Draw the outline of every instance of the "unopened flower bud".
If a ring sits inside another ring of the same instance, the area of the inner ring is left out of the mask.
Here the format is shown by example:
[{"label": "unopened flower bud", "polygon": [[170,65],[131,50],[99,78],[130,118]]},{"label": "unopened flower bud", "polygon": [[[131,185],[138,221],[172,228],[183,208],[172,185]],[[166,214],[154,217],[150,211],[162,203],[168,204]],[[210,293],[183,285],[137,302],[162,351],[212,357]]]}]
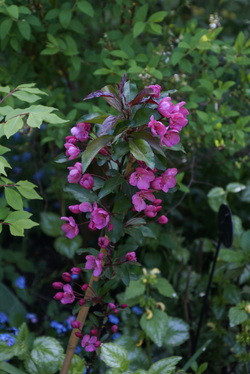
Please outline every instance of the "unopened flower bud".
[{"label": "unopened flower bud", "polygon": [[121,303],[120,308],[124,309],[128,307],[128,304],[122,304]]},{"label": "unopened flower bud", "polygon": [[63,296],[63,292],[59,292],[57,293],[52,297],[56,300],[61,300]]},{"label": "unopened flower bud", "polygon": [[84,336],[79,332],[75,332],[75,336],[79,337],[77,338],[82,338]]},{"label": "unopened flower bud", "polygon": [[53,288],[56,289],[62,289],[64,285],[62,282],[53,282],[52,285]]},{"label": "unopened flower bud", "polygon": [[98,332],[96,329],[92,329],[91,331],[90,329],[90,334],[94,336],[95,336],[99,333]]},{"label": "unopened flower bud", "polygon": [[80,299],[82,300],[79,300],[79,305],[82,306],[85,304],[85,300],[84,299]]},{"label": "unopened flower bud", "polygon": [[62,274],[62,277],[65,282],[71,282],[72,281],[72,277],[70,273],[66,272]]},{"label": "unopened flower bud", "polygon": [[112,312],[116,314],[120,311],[117,309],[113,309]]},{"label": "unopened flower bud", "polygon": [[98,348],[100,347],[101,343],[100,341],[96,341],[94,344],[95,347]]},{"label": "unopened flower bud", "polygon": [[164,215],[160,216],[157,220],[157,222],[161,224],[165,224],[168,223],[168,218]]},{"label": "unopened flower bud", "polygon": [[81,323],[78,321],[72,321],[71,324],[72,328],[76,328],[77,329],[81,328]]},{"label": "unopened flower bud", "polygon": [[81,287],[82,291],[86,291],[88,289],[89,285],[87,284],[83,284]]},{"label": "unopened flower bud", "polygon": [[73,267],[72,269],[71,267],[71,273],[75,275],[76,275],[80,274],[82,270],[81,269],[77,267]]},{"label": "unopened flower bud", "polygon": [[118,326],[117,325],[113,325],[111,328],[111,332],[114,333],[116,333],[118,329]]},{"label": "unopened flower bud", "polygon": [[112,310],[116,308],[116,305],[113,303],[108,303],[108,307]]}]

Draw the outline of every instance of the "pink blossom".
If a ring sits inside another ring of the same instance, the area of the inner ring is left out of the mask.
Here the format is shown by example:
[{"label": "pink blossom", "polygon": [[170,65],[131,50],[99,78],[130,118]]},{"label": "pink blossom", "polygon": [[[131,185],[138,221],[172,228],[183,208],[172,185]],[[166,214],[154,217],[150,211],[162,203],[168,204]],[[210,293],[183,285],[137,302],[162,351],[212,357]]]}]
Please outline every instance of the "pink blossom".
[{"label": "pink blossom", "polygon": [[98,334],[98,330],[94,329],[91,329],[90,332],[90,334],[96,336]]},{"label": "pink blossom", "polygon": [[160,206],[148,205],[145,209],[144,211],[145,215],[151,218],[155,217],[160,210],[161,210],[162,206]]},{"label": "pink blossom", "polygon": [[151,88],[153,90],[153,94],[150,94],[151,97],[159,98],[161,89],[162,89],[160,85],[156,84],[157,85],[149,85],[148,88]]},{"label": "pink blossom", "polygon": [[163,215],[161,216],[157,219],[158,224],[159,223],[162,224],[166,224],[168,222],[168,218],[164,215]]},{"label": "pink blossom", "polygon": [[110,220],[110,215],[103,209],[102,208],[98,208],[96,203],[94,203],[94,205],[93,209],[91,213],[89,228],[93,230],[98,229],[100,230],[101,229],[107,226]]},{"label": "pink blossom", "polygon": [[71,134],[77,138],[77,140],[81,141],[82,142],[86,141],[88,138],[89,137],[90,125],[91,124],[87,123],[82,122],[84,123],[79,123],[74,127],[71,130]]},{"label": "pink blossom", "polygon": [[117,325],[113,325],[111,328],[111,332],[114,333],[116,333],[118,330],[118,326]]},{"label": "pink blossom", "polygon": [[62,225],[62,230],[66,233],[66,237],[68,237],[70,239],[74,238],[79,232],[78,226],[75,221],[73,217],[61,217],[61,219],[69,222]]},{"label": "pink blossom", "polygon": [[75,298],[72,288],[69,284],[65,284],[63,288],[64,292],[63,291],[63,296],[60,301],[61,301],[62,304],[66,304],[73,303],[75,299]]},{"label": "pink blossom", "polygon": [[90,190],[92,189],[94,185],[94,181],[93,177],[89,174],[84,174],[80,180],[80,185],[84,188]]},{"label": "pink blossom", "polygon": [[63,292],[58,292],[52,297],[56,300],[61,300],[63,296]]},{"label": "pink blossom", "polygon": [[96,348],[100,345],[96,345],[96,344],[98,341],[96,336],[89,337],[91,336],[87,334],[82,338],[81,345],[84,349],[85,347],[85,351],[90,352],[92,352],[96,350]]},{"label": "pink blossom", "polygon": [[82,269],[78,267],[73,267],[72,269],[71,267],[71,272],[72,274],[77,275],[81,273]]},{"label": "pink blossom", "polygon": [[175,176],[177,173],[178,172],[176,168],[170,168],[172,169],[168,169],[159,177],[155,178],[155,179],[152,183],[152,187],[157,190],[161,190],[165,192],[168,192],[169,188],[173,188],[176,184],[176,180]]},{"label": "pink blossom", "polygon": [[135,186],[139,189],[147,190],[149,188],[150,182],[152,182],[154,180],[154,176],[153,172],[139,167],[140,168],[136,168],[136,171],[130,175],[129,182],[131,185]]},{"label": "pink blossom", "polygon": [[148,123],[148,127],[150,128],[153,135],[156,136],[163,136],[166,132],[167,131],[166,126],[159,121],[157,121],[155,120],[153,114],[150,118],[150,122]]},{"label": "pink blossom", "polygon": [[79,155],[80,151],[80,149],[73,144],[71,143],[65,143],[64,146],[66,149],[66,156],[69,157],[69,160],[73,160],[74,159]]},{"label": "pink blossom", "polygon": [[161,115],[167,118],[169,118],[171,115],[175,110],[175,105],[171,102],[171,98],[169,97],[164,97],[160,102],[158,106],[158,110]]},{"label": "pink blossom", "polygon": [[110,243],[110,240],[106,237],[99,237],[98,240],[98,246],[102,248],[106,248]]},{"label": "pink blossom", "polygon": [[81,286],[82,291],[86,291],[88,289],[89,285],[86,283]]},{"label": "pink blossom", "polygon": [[79,210],[79,205],[72,205],[67,208],[73,213],[76,214],[82,213],[81,212],[80,208]]},{"label": "pink blossom", "polygon": [[170,128],[174,129],[172,130],[180,131],[182,128],[183,127],[187,125],[188,121],[180,112],[178,112],[171,115],[169,123],[170,123]]},{"label": "pink blossom", "polygon": [[135,252],[128,252],[126,255],[126,260],[129,261],[137,261],[136,254]]},{"label": "pink blossom", "polygon": [[162,200],[160,199],[155,199],[153,202],[154,205],[156,206],[161,204],[162,202]]},{"label": "pink blossom", "polygon": [[151,192],[147,191],[140,191],[138,192],[132,196],[132,202],[134,206],[135,210],[139,212],[145,209],[147,205],[144,200],[146,199],[152,202],[156,201],[155,200],[155,197]]},{"label": "pink blossom", "polygon": [[64,285],[62,282],[53,282],[52,285],[53,288],[56,289],[62,289]]},{"label": "pink blossom", "polygon": [[71,282],[72,281],[72,277],[70,273],[66,272],[65,271],[62,275],[62,279],[66,282]]},{"label": "pink blossom", "polygon": [[108,306],[111,310],[116,309],[116,305],[113,303],[108,303]]},{"label": "pink blossom", "polygon": [[98,277],[102,272],[103,268],[102,267],[102,263],[104,255],[103,253],[100,253],[97,258],[95,256],[91,255],[87,255],[86,258],[87,261],[85,265],[85,269],[91,270],[95,270],[93,272],[93,275]]},{"label": "pink blossom", "polygon": [[67,144],[68,143],[74,144],[78,141],[76,137],[74,136],[67,136],[65,139]]},{"label": "pink blossom", "polygon": [[81,322],[79,321],[75,321],[77,320],[71,322],[71,324],[72,328],[76,328],[77,329],[81,328]]},{"label": "pink blossom", "polygon": [[80,162],[76,162],[74,166],[67,168],[71,171],[70,172],[67,179],[69,183],[78,183],[80,180],[82,176],[82,166]]},{"label": "pink blossom", "polygon": [[165,143],[165,144],[167,147],[171,147],[179,143],[180,139],[180,136],[179,136],[177,131],[173,130],[168,130],[165,134],[165,135],[160,138],[160,144]]},{"label": "pink blossom", "polygon": [[81,212],[85,212],[83,213],[90,212],[91,212],[93,208],[91,204],[88,202],[82,202],[79,206],[80,213]]}]

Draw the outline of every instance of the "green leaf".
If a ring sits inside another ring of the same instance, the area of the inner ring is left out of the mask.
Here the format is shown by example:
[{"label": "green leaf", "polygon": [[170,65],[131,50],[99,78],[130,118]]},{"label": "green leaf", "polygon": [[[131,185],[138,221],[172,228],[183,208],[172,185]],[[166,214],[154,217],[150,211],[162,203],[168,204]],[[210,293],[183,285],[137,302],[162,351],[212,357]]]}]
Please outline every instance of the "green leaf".
[{"label": "green leaf", "polygon": [[26,374],[25,372],[6,362],[0,362],[0,371],[1,373],[1,369],[4,373],[11,374]]},{"label": "green leaf", "polygon": [[105,182],[100,192],[99,193],[98,198],[101,199],[105,196],[109,194],[114,192],[114,190],[124,182],[124,178],[120,175],[119,175],[112,177]]},{"label": "green leaf", "polygon": [[227,192],[222,188],[220,187],[216,187],[212,189],[211,189],[208,194],[208,202],[212,210],[213,210],[216,212],[218,212],[220,207],[222,203],[226,203]]},{"label": "green leaf", "polygon": [[72,16],[72,12],[71,9],[61,9],[59,13],[59,20],[63,28],[67,29],[71,21]]},{"label": "green leaf", "polygon": [[62,220],[61,220],[59,215],[51,212],[41,212],[40,215],[40,226],[42,230],[45,234],[49,236],[54,237],[60,236],[62,232],[61,228],[62,224]]},{"label": "green leaf", "polygon": [[129,285],[126,289],[125,294],[124,296],[126,300],[128,300],[137,297],[142,296],[145,292],[146,288],[144,284],[141,281],[141,280],[134,281],[132,280]]},{"label": "green leaf", "polygon": [[11,168],[11,167],[7,160],[2,156],[0,156],[0,174],[2,174],[6,176],[7,176],[7,174],[5,170],[6,167]]},{"label": "green leaf", "polygon": [[110,142],[113,138],[113,136],[109,135],[105,135],[95,139],[90,143],[88,145],[85,150],[82,154],[82,172],[84,173],[94,158],[100,150]]},{"label": "green leaf", "polygon": [[36,185],[26,180],[21,180],[17,182],[15,186],[22,196],[23,195],[27,200],[36,199],[42,200],[42,197],[35,191]]},{"label": "green leaf", "polygon": [[17,345],[15,344],[11,346],[8,346],[6,342],[2,341],[0,341],[0,361],[6,361],[16,356],[17,352],[18,352]]},{"label": "green leaf", "polygon": [[13,318],[16,316],[20,316],[25,319],[27,312],[24,306],[23,305],[9,288],[2,283],[0,283],[0,298],[1,312],[2,312],[6,313],[10,318],[12,323]]},{"label": "green leaf", "polygon": [[144,161],[149,168],[154,169],[155,165],[154,156],[154,154],[151,148],[147,142],[143,139],[130,139],[129,144],[130,151],[135,158],[136,159],[142,161]]},{"label": "green leaf", "polygon": [[240,192],[246,188],[247,187],[243,184],[235,182],[236,183],[230,183],[226,186],[226,190],[229,192],[236,193]]},{"label": "green leaf", "polygon": [[173,356],[171,357],[162,359],[154,363],[149,369],[148,374],[172,374],[173,372],[176,368],[176,366],[178,363],[182,358],[183,357]]},{"label": "green leaf", "polygon": [[66,187],[65,186],[64,191],[69,193],[72,194],[75,199],[79,202],[85,202],[94,203],[94,201],[98,200],[97,197],[94,192],[86,189],[78,185],[70,185]]},{"label": "green leaf", "polygon": [[245,231],[243,234],[242,234],[240,239],[241,247],[242,248],[244,252],[249,253],[250,251],[250,244],[249,246],[250,240],[250,230]]},{"label": "green leaf", "polygon": [[41,125],[43,121],[42,117],[41,117],[38,115],[33,113],[29,113],[29,115],[27,121],[27,125],[31,127],[32,128],[40,128]]},{"label": "green leaf", "polygon": [[179,63],[182,58],[183,58],[184,54],[183,52],[178,51],[174,51],[171,56],[171,61],[174,67],[177,63]]},{"label": "green leaf", "polygon": [[9,228],[12,235],[17,236],[24,236],[24,229],[32,228],[33,227],[39,225],[28,218],[31,216],[31,213],[24,211],[14,211],[16,212],[11,212],[5,219],[5,223],[10,223]]},{"label": "green leaf", "polygon": [[167,279],[161,277],[156,279],[156,284],[155,282],[152,286],[157,289],[160,294],[166,297],[175,298],[177,297],[177,295],[174,289]]},{"label": "green leaf", "polygon": [[145,30],[146,23],[142,22],[143,21],[139,21],[137,22],[136,22],[133,28],[133,36],[134,38],[138,37],[142,32],[143,34],[144,28]]},{"label": "green leaf", "polygon": [[11,29],[12,25],[13,22],[11,18],[7,18],[1,23],[0,30],[0,36],[1,40],[5,39],[5,38],[9,33]]},{"label": "green leaf", "polygon": [[162,311],[157,309],[153,309],[152,311],[153,315],[151,319],[147,319],[147,315],[145,312],[142,316],[140,320],[140,325],[141,327],[149,338],[159,347],[163,345],[167,330],[168,326],[168,317],[166,313]]},{"label": "green leaf", "polygon": [[168,326],[167,332],[165,338],[165,343],[168,345],[174,346],[178,346],[185,342],[185,341],[189,339],[189,326],[186,322],[181,319],[172,317],[169,317]]},{"label": "green leaf", "polygon": [[40,99],[40,96],[24,91],[17,91],[13,93],[13,96],[17,97],[19,100],[27,102],[32,103]]},{"label": "green leaf", "polygon": [[10,187],[6,187],[4,188],[5,192],[5,197],[8,204],[9,205],[14,209],[17,210],[22,210],[23,208],[23,201],[20,195],[20,194]]},{"label": "green leaf", "polygon": [[101,345],[101,358],[109,367],[114,368],[118,368],[122,370],[122,372],[123,372],[128,369],[129,363],[128,358],[128,354],[126,350],[120,346],[116,344],[110,343],[106,343]]},{"label": "green leaf", "polygon": [[17,5],[10,5],[12,6],[7,6],[6,9],[7,12],[12,18],[17,19],[18,19],[19,15],[19,9]]},{"label": "green leaf", "polygon": [[78,249],[80,248],[81,244],[82,241],[80,236],[77,236],[72,239],[68,239],[67,237],[59,237],[55,240],[54,245],[54,247],[58,253],[59,252],[62,255],[70,259],[73,259]]},{"label": "green leaf", "polygon": [[241,324],[247,320],[248,318],[248,313],[244,310],[238,306],[234,306],[236,307],[231,307],[229,310],[229,315],[230,327],[233,327],[237,325]]},{"label": "green leaf", "polygon": [[36,338],[33,344],[33,348],[30,355],[31,357],[25,361],[25,367],[27,371],[31,374],[40,374],[40,372],[53,374],[57,372],[59,367],[60,362],[60,358],[62,357],[64,351],[62,347],[59,342],[55,339],[51,337],[40,337]]},{"label": "green leaf", "polygon": [[3,125],[4,127],[4,133],[6,136],[8,138],[20,130],[23,126],[23,120],[21,116],[17,116],[15,117],[10,119],[6,121],[7,122]]},{"label": "green leaf", "polygon": [[137,7],[134,19],[135,24],[137,21],[141,21],[141,22],[145,21],[147,15],[148,9],[148,4],[145,4],[139,7]]},{"label": "green leaf", "polygon": [[95,16],[94,15],[94,10],[91,4],[87,1],[82,0],[77,2],[77,6],[80,11],[90,16],[91,17]]},{"label": "green leaf", "polygon": [[165,17],[167,16],[168,12],[166,11],[161,11],[157,12],[153,14],[149,17],[148,22],[162,22]]},{"label": "green leaf", "polygon": [[22,35],[24,39],[29,40],[30,40],[31,34],[31,28],[29,24],[26,20],[22,19],[17,22],[17,25],[21,35]]},{"label": "green leaf", "polygon": [[246,259],[246,255],[241,251],[237,251],[229,249],[221,249],[219,253],[219,258],[224,261],[227,262],[231,263],[232,262],[237,263],[244,262]]}]

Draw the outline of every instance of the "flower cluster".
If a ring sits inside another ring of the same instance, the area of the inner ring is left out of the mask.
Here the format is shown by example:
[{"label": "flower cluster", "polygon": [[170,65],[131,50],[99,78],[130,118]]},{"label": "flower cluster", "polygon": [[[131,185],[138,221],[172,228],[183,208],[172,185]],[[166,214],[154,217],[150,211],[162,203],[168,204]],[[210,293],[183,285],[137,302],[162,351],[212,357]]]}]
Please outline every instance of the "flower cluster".
[{"label": "flower cluster", "polygon": [[70,160],[77,158],[81,151],[78,144],[84,142],[89,138],[90,124],[88,123],[81,122],[83,123],[79,123],[71,129],[71,136],[67,136],[65,139],[66,141],[64,145],[66,149],[66,155],[69,159]]}]

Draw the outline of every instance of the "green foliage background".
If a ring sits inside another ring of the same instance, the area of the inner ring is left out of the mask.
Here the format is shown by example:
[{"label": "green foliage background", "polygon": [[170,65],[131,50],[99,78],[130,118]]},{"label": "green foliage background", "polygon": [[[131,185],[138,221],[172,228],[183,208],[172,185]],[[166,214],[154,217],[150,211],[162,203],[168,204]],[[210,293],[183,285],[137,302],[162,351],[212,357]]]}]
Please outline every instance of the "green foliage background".
[{"label": "green foliage background", "polygon": [[[72,196],[61,188],[66,184],[65,164],[55,163],[54,159],[62,160],[64,138],[78,119],[91,112],[105,112],[108,107],[100,100],[82,101],[87,94],[109,84],[118,83],[124,73],[141,88],[149,84],[160,84],[164,90],[174,90],[172,96],[177,101],[185,100],[190,113],[188,126],[183,132],[182,141],[185,152],[172,152],[168,164],[179,169],[178,192],[167,195],[165,203],[169,208],[170,225],[163,229],[151,226],[158,243],[153,238],[137,237],[140,261],[146,268],[160,267],[162,276],[172,284],[179,298],[167,300],[167,311],[171,316],[185,320],[190,329],[190,337],[185,346],[154,348],[155,357],[160,358],[172,353],[189,358],[205,288],[217,238],[217,212],[222,201],[230,204],[234,217],[235,238],[232,248],[221,250],[215,274],[207,318],[200,344],[212,338],[213,342],[201,358],[208,363],[209,373],[222,373],[224,369],[236,373],[247,373],[249,366],[248,346],[249,318],[245,308],[249,299],[250,220],[249,211],[250,193],[249,160],[250,104],[250,74],[249,5],[247,0],[203,1],[134,1],[130,0],[100,1],[48,1],[42,0],[22,1],[0,0],[0,85],[12,89],[25,83],[33,83],[48,95],[41,96],[39,104],[59,109],[61,120],[51,122],[41,119],[41,131],[35,128],[29,129],[23,122],[20,136],[7,139],[1,132],[1,146],[8,146],[13,154],[7,159],[14,168],[7,174],[10,180],[29,180],[38,185],[38,191],[44,200],[27,201],[24,197],[24,207],[29,210],[40,227],[32,229],[22,240],[10,237],[8,229],[4,227],[0,239],[1,280],[8,287],[9,297],[14,297],[16,308],[9,313],[8,303],[5,299],[6,289],[0,290],[1,309],[10,314],[11,322],[16,326],[25,320],[25,311],[35,311],[42,322],[40,327],[31,327],[36,335],[42,334],[57,335],[48,325],[53,318],[62,321],[70,314],[51,300],[50,283],[80,259],[75,252],[83,245],[80,237],[70,241],[61,235],[59,216],[65,215]],[[124,335],[129,336],[135,324],[139,332],[139,320],[124,315]],[[26,108],[24,97],[8,97],[3,103],[13,108]],[[28,290],[19,290],[13,283],[21,273],[27,277]],[[82,231],[85,247],[93,245],[94,237]],[[32,154],[29,163],[21,157],[26,151]],[[199,368],[194,366],[191,371],[199,374]],[[1,197],[1,208],[6,207]]]}]

